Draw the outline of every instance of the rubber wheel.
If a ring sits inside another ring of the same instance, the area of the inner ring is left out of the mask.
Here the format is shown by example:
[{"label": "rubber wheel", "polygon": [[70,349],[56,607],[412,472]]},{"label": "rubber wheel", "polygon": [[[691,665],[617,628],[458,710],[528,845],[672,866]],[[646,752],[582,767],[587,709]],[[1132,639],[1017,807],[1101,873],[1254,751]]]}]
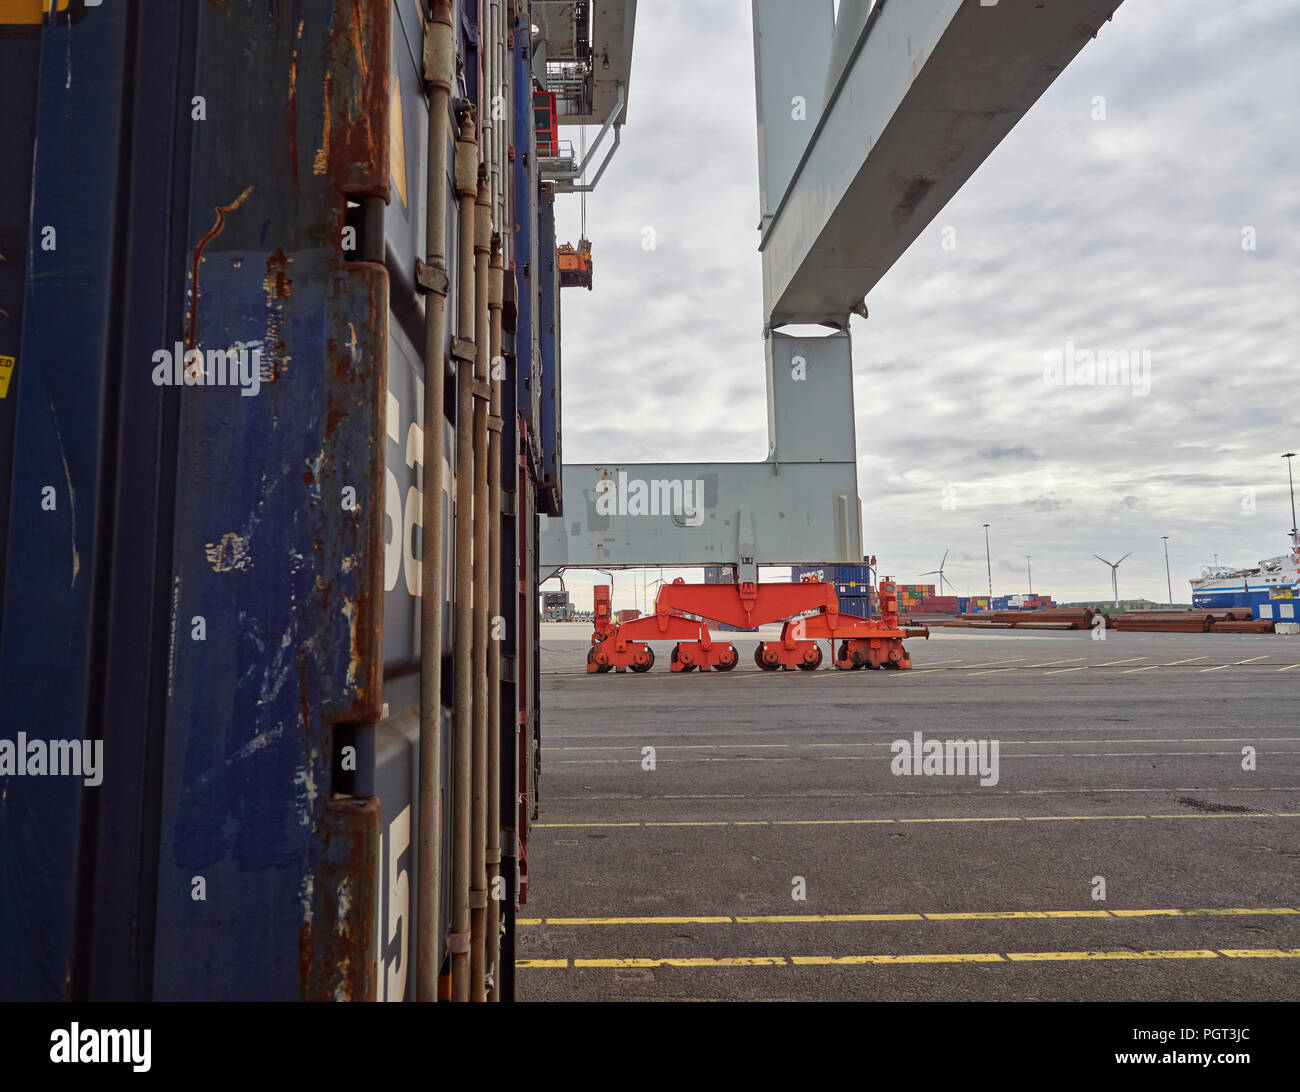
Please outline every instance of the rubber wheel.
[{"label": "rubber wheel", "polygon": [[714,666],[715,670],[726,672],[732,670],[736,665],[738,661],[738,655],[733,648],[730,652],[729,657],[725,654],[719,658],[718,662]]},{"label": "rubber wheel", "polygon": [[755,648],[754,657],[755,664],[762,670],[767,671],[775,671],[779,666],[779,664],[770,664],[765,661],[762,656],[763,648],[761,641]]},{"label": "rubber wheel", "polygon": [[643,664],[634,663],[629,666],[630,670],[636,673],[646,673],[654,666],[655,660],[655,655],[653,649],[647,645],[646,650],[648,657],[648,661]]},{"label": "rubber wheel", "polygon": [[797,665],[801,671],[815,671],[820,667],[823,661],[823,655],[819,645],[816,649],[816,658],[812,663],[802,662]]}]

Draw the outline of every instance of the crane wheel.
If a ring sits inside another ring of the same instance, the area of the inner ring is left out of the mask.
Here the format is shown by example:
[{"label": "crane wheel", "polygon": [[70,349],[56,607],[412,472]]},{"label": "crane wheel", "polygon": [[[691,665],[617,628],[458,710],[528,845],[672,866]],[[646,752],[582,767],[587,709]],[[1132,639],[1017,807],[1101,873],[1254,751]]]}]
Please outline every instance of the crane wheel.
[{"label": "crane wheel", "polygon": [[815,650],[815,656],[814,660],[801,662],[798,666],[800,670],[811,672],[817,670],[820,666],[823,660],[823,655],[819,646]]}]

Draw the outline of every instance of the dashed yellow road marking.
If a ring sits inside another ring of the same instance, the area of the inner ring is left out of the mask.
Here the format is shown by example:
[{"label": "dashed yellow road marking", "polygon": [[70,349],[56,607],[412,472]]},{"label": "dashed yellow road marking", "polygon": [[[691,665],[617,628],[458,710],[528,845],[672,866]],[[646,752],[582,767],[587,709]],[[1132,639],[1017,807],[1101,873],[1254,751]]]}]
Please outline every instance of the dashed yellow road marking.
[{"label": "dashed yellow road marking", "polygon": [[1057,674],[1074,672],[1087,670],[1087,666],[1076,667],[1059,669],[1047,672],[1048,675],[1053,675]]},{"label": "dashed yellow road marking", "polygon": [[1205,659],[1206,655],[1202,655],[1182,660],[1172,662],[1165,666],[1176,666],[1184,664],[1191,663]]},{"label": "dashed yellow road marking", "polygon": [[1266,658],[1264,655],[1254,657],[1235,662],[1236,665],[1248,664]]},{"label": "dashed yellow road marking", "polygon": [[1095,666],[1115,666],[1126,663],[1133,662],[1139,662],[1148,658],[1144,656],[1137,657],[1134,657],[1102,663]]},{"label": "dashed yellow road marking", "polygon": [[1200,673],[1204,673],[1226,669],[1228,667],[1233,665],[1224,664],[1201,669]]},{"label": "dashed yellow road marking", "polygon": [[1293,670],[1300,667],[1300,663],[1295,664],[1291,665],[1278,669],[1281,671],[1288,671]]},{"label": "dashed yellow road marking", "polygon": [[651,926],[693,924],[838,924],[900,922],[945,922],[1011,920],[1127,919],[1143,917],[1260,916],[1300,916],[1300,907],[1265,907],[1261,908],[1140,909],[1119,910],[1085,909],[1034,911],[918,912],[782,915],[562,917],[518,919],[518,925],[579,926]]},{"label": "dashed yellow road marking", "polygon": [[522,959],[516,961],[515,967],[525,969],[625,969],[684,968],[728,968],[814,966],[910,965],[938,964],[1091,961],[1173,960],[1196,959],[1300,958],[1300,948],[1294,949],[1229,949],[1082,951],[988,953],[949,953],[791,956],[616,958]]},{"label": "dashed yellow road marking", "polygon": [[533,823],[533,829],[616,828],[637,828],[691,826],[733,827],[738,826],[786,826],[866,825],[902,823],[970,823],[1038,821],[1199,819],[1293,818],[1300,817],[1300,813],[1278,813],[1260,811],[1256,812],[1167,814],[1159,815],[1033,816],[840,819],[729,821],[704,821],[691,823],[652,821]]}]

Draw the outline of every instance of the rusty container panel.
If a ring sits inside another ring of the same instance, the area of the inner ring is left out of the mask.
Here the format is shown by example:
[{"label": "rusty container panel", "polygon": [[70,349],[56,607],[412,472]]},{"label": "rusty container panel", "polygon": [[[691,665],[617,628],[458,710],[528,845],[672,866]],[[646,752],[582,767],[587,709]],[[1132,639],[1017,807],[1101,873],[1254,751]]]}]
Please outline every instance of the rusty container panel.
[{"label": "rusty container panel", "polygon": [[[157,998],[373,998],[371,913],[379,817],[376,802],[340,797],[332,783],[336,726],[357,725],[358,748],[374,748],[370,727],[380,718],[388,275],[382,264],[348,259],[373,251],[374,239],[347,250],[348,200],[388,199],[390,10],[384,0],[331,0],[292,8],[265,2],[202,5],[195,86],[207,98],[206,121],[194,127],[194,176],[191,199],[188,340],[196,350],[259,349],[257,376],[242,386],[185,387],[182,397],[173,559],[172,647],[168,683],[154,989]],[[196,618],[204,619],[206,641],[192,640]],[[206,897],[193,897],[199,877]]]}]

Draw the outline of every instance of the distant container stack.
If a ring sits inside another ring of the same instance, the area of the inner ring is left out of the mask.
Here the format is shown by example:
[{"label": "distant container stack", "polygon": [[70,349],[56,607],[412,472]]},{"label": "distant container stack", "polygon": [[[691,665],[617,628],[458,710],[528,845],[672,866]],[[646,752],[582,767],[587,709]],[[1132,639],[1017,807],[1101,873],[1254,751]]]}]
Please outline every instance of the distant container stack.
[{"label": "distant container stack", "polygon": [[792,566],[791,581],[796,583],[806,579],[811,579],[830,584],[834,587],[841,612],[855,617],[868,618],[874,617],[877,612],[877,593],[873,586],[871,567],[865,563],[858,565],[813,564]]}]

